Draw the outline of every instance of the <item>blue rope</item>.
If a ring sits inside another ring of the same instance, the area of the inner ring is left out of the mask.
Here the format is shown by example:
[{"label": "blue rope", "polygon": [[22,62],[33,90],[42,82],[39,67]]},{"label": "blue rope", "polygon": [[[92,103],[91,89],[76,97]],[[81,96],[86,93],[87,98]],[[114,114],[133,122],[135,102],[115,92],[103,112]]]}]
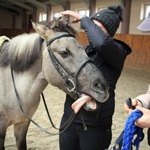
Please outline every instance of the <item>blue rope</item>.
[{"label": "blue rope", "polygon": [[[136,150],[139,150],[139,145],[141,141],[142,134],[143,128],[137,127],[134,122],[143,115],[141,111],[137,110],[136,110],[132,112],[129,116],[126,122],[124,130],[123,139],[122,146],[122,150],[130,150],[132,149],[132,145],[134,145],[136,148]],[[136,134],[137,136],[133,141],[133,138]]]}]

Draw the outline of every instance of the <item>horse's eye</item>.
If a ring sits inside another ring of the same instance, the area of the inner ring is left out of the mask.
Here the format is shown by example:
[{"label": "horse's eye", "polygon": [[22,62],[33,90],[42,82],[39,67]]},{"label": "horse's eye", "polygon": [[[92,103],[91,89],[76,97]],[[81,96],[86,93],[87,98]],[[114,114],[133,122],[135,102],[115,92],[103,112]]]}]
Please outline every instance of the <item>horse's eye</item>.
[{"label": "horse's eye", "polygon": [[68,51],[61,51],[60,54],[62,58],[64,58],[68,57],[69,53]]}]

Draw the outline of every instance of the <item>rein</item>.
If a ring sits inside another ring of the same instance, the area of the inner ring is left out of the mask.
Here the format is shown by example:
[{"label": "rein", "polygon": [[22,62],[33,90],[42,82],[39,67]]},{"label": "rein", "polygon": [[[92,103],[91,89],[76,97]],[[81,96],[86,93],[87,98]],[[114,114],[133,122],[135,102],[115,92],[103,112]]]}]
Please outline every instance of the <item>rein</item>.
[{"label": "rein", "polygon": [[[74,37],[74,35],[68,34],[65,34],[58,36],[54,38],[47,42],[46,43],[48,50],[50,58],[55,68],[63,79],[65,80],[65,85],[66,85],[69,92],[73,92],[76,100],[78,98],[82,95],[78,92],[77,91],[77,77],[80,71],[88,62],[92,61],[91,59],[87,57],[87,59],[83,62],[82,62],[80,66],[77,70],[74,75],[70,73],[67,69],[62,66],[62,65],[55,56],[51,50],[50,45],[53,42],[58,39],[65,37]],[[18,104],[23,114],[34,124],[42,131],[50,135],[56,135],[60,134],[66,130],[67,128],[71,123],[75,116],[75,114],[73,111],[72,113],[64,125],[59,128],[55,127],[54,123],[53,123],[48,110],[46,102],[44,96],[44,95],[42,92],[41,94],[44,104],[48,117],[50,121],[50,122],[55,129],[60,130],[58,133],[51,133],[42,127],[37,123],[29,116],[25,113],[22,107],[22,106],[19,94],[18,94],[15,82],[12,66],[11,67],[11,73],[14,89],[15,93],[17,98]],[[67,72],[71,77],[72,75],[73,80],[68,78],[66,74],[63,71]]]},{"label": "rein", "polygon": [[[48,131],[37,123],[29,116],[25,113],[22,107],[22,106],[19,94],[18,94],[14,78],[13,70],[11,66],[11,72],[14,88],[17,99],[18,104],[23,114],[35,125],[42,131],[50,135],[56,135],[60,134],[65,131],[70,124],[74,118],[75,117],[75,113],[73,112],[64,125],[58,130],[61,130],[57,133],[52,133]],[[43,99],[45,107],[46,107],[46,111],[50,120],[50,121],[52,125],[55,129],[59,129],[55,127],[52,121],[47,107],[45,101],[45,99]],[[42,95],[42,98],[44,98],[43,92],[41,95]]]},{"label": "rein", "polygon": [[42,97],[45,108],[50,122],[54,129],[55,127],[56,130],[60,130],[59,134],[60,133],[61,133],[65,131],[70,124],[74,118],[75,117],[75,113],[73,111],[72,113],[68,119],[64,124],[64,125],[59,128],[56,127],[53,122],[50,115],[47,105],[45,99],[43,92],[41,95]]}]

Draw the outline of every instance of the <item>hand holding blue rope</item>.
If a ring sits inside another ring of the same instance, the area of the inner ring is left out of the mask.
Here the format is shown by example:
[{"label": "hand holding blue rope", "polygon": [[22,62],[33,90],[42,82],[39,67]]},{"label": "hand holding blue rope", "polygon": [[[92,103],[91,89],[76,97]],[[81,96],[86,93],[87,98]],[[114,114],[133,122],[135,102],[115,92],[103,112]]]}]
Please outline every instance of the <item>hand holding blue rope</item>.
[{"label": "hand holding blue rope", "polygon": [[[139,118],[143,115],[142,114],[139,110],[136,110],[132,112],[129,116],[127,120],[125,125],[123,137],[122,150],[130,150],[133,144],[136,148],[136,150],[140,149],[139,148],[139,145],[141,141],[143,135],[143,131],[142,133],[143,129],[141,128],[136,126],[134,122]],[[136,138],[133,142],[133,138],[136,134],[137,136]]]},{"label": "hand holding blue rope", "polygon": [[[141,111],[137,110],[136,110],[132,112],[129,116],[126,122],[123,135],[122,150],[132,150],[132,146],[133,144],[136,148],[136,150],[139,150],[139,147],[140,143],[143,139],[143,128],[141,128],[137,126],[136,126],[134,122],[143,115]],[[136,134],[137,136],[134,140],[133,142],[133,139]]]},{"label": "hand holding blue rope", "polygon": [[[132,146],[135,146],[137,150],[139,149],[140,142],[144,139],[144,136],[143,129],[135,125],[135,121],[143,115],[141,111],[137,110],[136,110],[132,112],[127,119],[124,129],[116,140],[114,146],[113,145],[112,150],[132,150]],[[127,99],[126,100],[126,104],[127,104],[129,108],[134,110],[135,108],[136,107],[132,106],[132,102],[130,98],[129,98]],[[135,137],[136,134],[136,138]],[[133,139],[134,137],[135,139]]]}]

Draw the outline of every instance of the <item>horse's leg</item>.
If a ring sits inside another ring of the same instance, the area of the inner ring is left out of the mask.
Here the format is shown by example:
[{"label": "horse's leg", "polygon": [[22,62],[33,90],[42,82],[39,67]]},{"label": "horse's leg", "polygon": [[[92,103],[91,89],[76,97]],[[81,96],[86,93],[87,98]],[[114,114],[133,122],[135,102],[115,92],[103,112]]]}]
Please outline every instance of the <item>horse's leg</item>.
[{"label": "horse's leg", "polygon": [[26,136],[27,134],[28,129],[30,122],[31,121],[25,121],[27,122],[19,123],[14,125],[14,132],[16,140],[16,143],[18,150],[27,150]]},{"label": "horse's leg", "polygon": [[0,124],[0,150],[5,150],[4,143],[5,141],[7,126],[8,128],[7,124],[3,123],[1,119]]}]

